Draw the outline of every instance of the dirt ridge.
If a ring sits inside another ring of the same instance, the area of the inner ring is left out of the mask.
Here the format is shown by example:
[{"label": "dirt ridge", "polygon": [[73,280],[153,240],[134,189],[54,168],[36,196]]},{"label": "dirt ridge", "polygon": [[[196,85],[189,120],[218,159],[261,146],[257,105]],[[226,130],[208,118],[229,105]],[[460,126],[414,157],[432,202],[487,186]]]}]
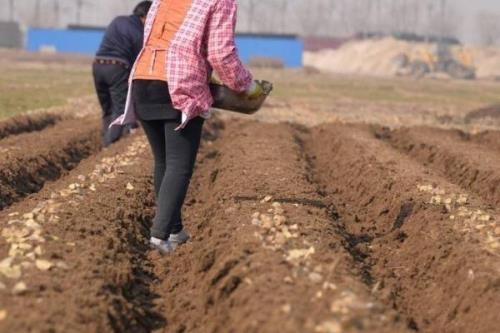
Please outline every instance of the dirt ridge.
[{"label": "dirt ridge", "polygon": [[[69,174],[28,199],[14,205],[2,213],[2,219],[15,221],[25,213],[32,214],[42,229],[37,238],[30,238],[21,242],[41,248],[33,255],[24,251],[11,252],[15,243],[0,242],[0,252],[2,256],[15,255],[14,268],[20,261],[22,269],[20,279],[27,289],[21,293],[7,293],[3,291],[2,299],[7,302],[8,320],[0,322],[0,330],[14,332],[35,330],[39,331],[74,332],[150,332],[164,323],[163,315],[154,311],[154,301],[157,296],[152,291],[151,286],[155,280],[151,265],[147,259],[148,242],[146,236],[153,209],[153,199],[151,195],[151,177],[144,174],[144,167],[151,166],[151,160],[147,152],[144,138],[136,139],[129,138],[124,140],[110,149],[86,160]],[[11,228],[19,228],[26,223],[21,221],[9,224]],[[5,285],[10,289],[16,282],[9,282]],[[35,310],[26,312],[27,307]]]},{"label": "dirt ridge", "polygon": [[12,117],[6,120],[0,122],[0,140],[12,135],[14,135],[29,132],[40,131],[46,128],[55,124],[63,119],[63,116],[55,113],[39,113],[41,114],[24,115],[20,115]]},{"label": "dirt ridge", "polygon": [[[0,211],[0,296],[2,300],[0,331],[111,332],[280,332],[348,333],[361,332],[491,332],[495,330],[500,299],[498,285],[500,238],[497,212],[480,197],[452,183],[443,176],[393,148],[373,127],[336,124],[307,128],[291,124],[270,124],[234,119],[225,123],[216,118],[208,122],[184,214],[185,226],[192,236],[191,241],[167,257],[149,249],[148,230],[154,211],[151,174],[152,160],[145,138],[141,135],[126,138],[105,151],[89,152],[90,156],[54,182],[47,182],[42,190]],[[60,149],[63,139],[53,145]]]},{"label": "dirt ridge", "polygon": [[167,290],[164,307],[168,323],[167,332],[277,332],[336,332],[341,330],[347,332],[407,332],[405,323],[395,311],[387,308],[371,295],[371,287],[363,283],[359,267],[342,244],[346,241],[336,231],[330,210],[323,204],[314,184],[309,183],[307,165],[298,143],[294,139],[294,129],[287,125],[271,125],[254,122],[232,121],[226,128],[219,139],[202,151],[189,199],[189,206],[186,213],[186,226],[194,235],[192,241],[173,255],[160,261],[157,275],[163,280],[158,290]]},{"label": "dirt ridge", "polygon": [[[335,204],[348,232],[361,240],[355,247],[363,254],[380,293],[400,311],[412,319],[413,327],[423,332],[491,332],[496,330],[496,310],[500,303],[500,295],[495,286],[498,282],[498,242],[493,235],[497,227],[496,212],[487,210],[488,205],[436,175],[376,139],[371,129],[364,127],[333,125],[326,125],[312,130],[311,135],[305,137],[307,151],[311,154],[316,176],[326,197]],[[480,212],[480,217],[467,211]],[[494,242],[489,244],[491,236]]]},{"label": "dirt ridge", "polygon": [[485,149],[480,145],[457,139],[455,132],[423,127],[425,128],[416,128],[396,130],[386,135],[387,140],[396,148],[413,158],[417,161],[441,174],[451,182],[457,184],[467,191],[475,192],[485,200],[495,206],[500,205],[500,171],[497,166],[500,165],[500,156],[498,152]]},{"label": "dirt ridge", "polygon": [[99,124],[97,118],[89,117],[81,119],[70,119],[62,121],[55,125],[40,132],[27,133],[7,138],[0,142],[0,152],[2,156],[0,163],[0,210],[30,194],[39,191],[47,181],[57,180],[61,175],[75,167],[82,160],[101,149]]}]

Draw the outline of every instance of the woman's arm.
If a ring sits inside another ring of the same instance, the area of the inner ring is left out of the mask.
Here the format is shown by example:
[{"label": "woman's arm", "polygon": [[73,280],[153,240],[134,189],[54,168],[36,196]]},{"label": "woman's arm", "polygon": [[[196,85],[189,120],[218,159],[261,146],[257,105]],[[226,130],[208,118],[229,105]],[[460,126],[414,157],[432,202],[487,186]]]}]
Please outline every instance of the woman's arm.
[{"label": "woman's arm", "polygon": [[249,89],[252,83],[252,77],[250,73],[243,65],[238,55],[235,40],[236,13],[237,11],[235,0],[220,0],[215,3],[208,25],[207,42],[208,60],[213,69],[218,75],[223,84],[227,86],[231,89],[238,92],[243,92]]}]

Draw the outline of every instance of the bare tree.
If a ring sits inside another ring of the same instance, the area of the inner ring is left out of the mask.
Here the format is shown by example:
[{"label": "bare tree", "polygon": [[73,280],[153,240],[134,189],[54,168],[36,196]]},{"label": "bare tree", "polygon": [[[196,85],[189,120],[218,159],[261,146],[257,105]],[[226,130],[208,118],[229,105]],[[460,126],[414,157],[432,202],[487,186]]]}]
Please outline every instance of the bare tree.
[{"label": "bare tree", "polygon": [[76,23],[79,24],[81,23],[81,14],[84,3],[84,0],[77,0],[76,17]]},{"label": "bare tree", "polygon": [[89,2],[85,0],[77,0],[76,3],[76,22],[79,26],[81,23],[82,14],[84,6]]},{"label": "bare tree", "polygon": [[252,32],[254,28],[255,20],[256,4],[255,0],[249,0],[248,3],[248,15],[249,27],[249,31]]},{"label": "bare tree", "polygon": [[[351,35],[357,32],[376,32],[391,33],[396,31],[432,35],[452,35],[457,34],[460,22],[457,12],[458,6],[449,0],[285,0],[238,0],[240,7],[238,25],[240,31],[255,32],[294,33],[304,35],[339,36]],[[0,0],[4,5],[5,11],[1,13],[3,19],[17,20],[26,25],[33,26],[47,25],[52,26],[61,26],[68,23],[106,25],[113,16],[127,13],[140,0],[109,0],[104,2],[96,0],[17,0]],[[91,15],[87,15],[91,6],[99,4],[100,9]],[[478,32],[485,36],[484,28],[477,25]]]},{"label": "bare tree", "polygon": [[327,23],[331,18],[331,14],[328,10],[328,7],[325,2],[320,0],[315,0],[317,1],[303,2],[298,6],[295,9],[298,15],[297,16],[298,25],[300,26],[300,30],[304,35],[311,36],[320,35],[324,34]]},{"label": "bare tree", "polygon": [[59,25],[60,19],[60,4],[59,0],[54,0],[54,9],[53,7],[54,12],[55,20],[54,24],[57,26]]},{"label": "bare tree", "polygon": [[351,4],[349,0],[341,0],[339,1],[338,10],[340,18],[339,26],[339,30],[344,32],[344,34],[351,34],[353,30],[352,27],[350,17],[350,10]]},{"label": "bare tree", "polygon": [[490,46],[496,44],[500,42],[500,14],[498,13],[483,12],[477,15],[477,27],[479,34],[480,41],[483,45]]},{"label": "bare tree", "polygon": [[278,8],[281,19],[280,22],[280,31],[283,33],[285,33],[286,29],[286,21],[288,5],[288,1],[286,0],[281,0],[278,4]]},{"label": "bare tree", "polygon": [[40,27],[41,25],[41,0],[36,0],[35,3],[35,23],[37,27]]},{"label": "bare tree", "polygon": [[9,0],[9,21],[14,21],[14,0]]},{"label": "bare tree", "polygon": [[432,17],[430,17],[431,23],[431,27],[433,30],[434,34],[442,37],[457,36],[458,28],[460,24],[460,17],[456,10],[452,7],[448,6],[446,1],[442,0],[441,7],[437,13]]}]

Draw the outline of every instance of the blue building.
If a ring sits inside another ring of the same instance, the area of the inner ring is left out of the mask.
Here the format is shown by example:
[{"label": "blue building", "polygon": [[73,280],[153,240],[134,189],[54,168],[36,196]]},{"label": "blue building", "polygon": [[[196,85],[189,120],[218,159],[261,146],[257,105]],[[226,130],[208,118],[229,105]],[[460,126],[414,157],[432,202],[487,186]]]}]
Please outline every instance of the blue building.
[{"label": "blue building", "polygon": [[[47,48],[63,53],[95,54],[98,48],[104,33],[103,29],[88,29],[84,28],[68,29],[48,29],[30,28],[27,35],[27,50],[35,52]],[[252,58],[259,57],[276,59],[281,61],[285,67],[294,68],[302,66],[303,47],[303,42],[295,36],[291,35],[240,34],[236,38],[237,45],[241,58],[248,63]]]}]

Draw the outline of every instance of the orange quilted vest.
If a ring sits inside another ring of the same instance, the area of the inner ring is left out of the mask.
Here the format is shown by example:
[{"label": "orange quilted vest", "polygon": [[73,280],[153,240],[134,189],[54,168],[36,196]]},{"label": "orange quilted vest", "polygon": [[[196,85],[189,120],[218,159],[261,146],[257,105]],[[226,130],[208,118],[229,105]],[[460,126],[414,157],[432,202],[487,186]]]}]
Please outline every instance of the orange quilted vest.
[{"label": "orange quilted vest", "polygon": [[159,80],[166,81],[166,69],[167,53],[170,43],[182,25],[193,0],[164,0],[160,2],[158,9],[154,15],[154,19],[150,35],[146,36],[145,45],[143,50],[136,62],[136,68],[132,79]]}]

